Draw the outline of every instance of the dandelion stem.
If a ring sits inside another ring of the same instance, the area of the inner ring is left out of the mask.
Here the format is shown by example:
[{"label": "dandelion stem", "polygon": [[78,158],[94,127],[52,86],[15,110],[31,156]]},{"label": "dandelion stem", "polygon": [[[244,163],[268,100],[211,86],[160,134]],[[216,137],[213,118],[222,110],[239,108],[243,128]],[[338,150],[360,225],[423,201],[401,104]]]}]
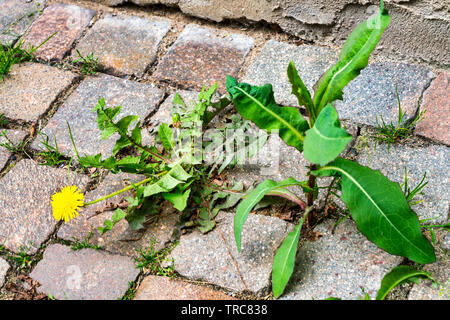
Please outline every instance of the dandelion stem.
[{"label": "dandelion stem", "polygon": [[132,189],[135,188],[135,187],[148,182],[155,178],[153,176],[136,183],[110,194],[90,202],[84,203],[83,207],[97,203],[127,191]]}]

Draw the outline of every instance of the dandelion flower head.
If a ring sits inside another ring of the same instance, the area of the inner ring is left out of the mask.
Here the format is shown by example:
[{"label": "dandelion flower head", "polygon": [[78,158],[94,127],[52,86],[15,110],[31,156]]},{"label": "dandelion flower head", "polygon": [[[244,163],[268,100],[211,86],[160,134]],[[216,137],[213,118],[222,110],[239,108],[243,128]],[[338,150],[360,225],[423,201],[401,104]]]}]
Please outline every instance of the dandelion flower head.
[{"label": "dandelion flower head", "polygon": [[77,210],[84,205],[84,196],[78,188],[77,186],[66,186],[60,192],[53,194],[51,203],[52,205],[53,217],[57,220],[63,220],[67,222],[72,219],[79,215]]}]

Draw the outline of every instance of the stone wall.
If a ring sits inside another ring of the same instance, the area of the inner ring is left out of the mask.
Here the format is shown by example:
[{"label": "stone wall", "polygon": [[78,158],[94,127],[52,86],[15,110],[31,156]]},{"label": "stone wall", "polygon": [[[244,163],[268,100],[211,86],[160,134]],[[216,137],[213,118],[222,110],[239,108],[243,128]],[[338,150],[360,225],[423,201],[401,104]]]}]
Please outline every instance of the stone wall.
[{"label": "stone wall", "polygon": [[[225,1],[221,0],[91,0],[112,6],[130,2],[139,5],[162,4],[170,6],[176,6],[182,11],[187,14],[219,22],[225,19],[245,19],[253,21],[264,21],[278,25],[285,31],[305,40],[328,44],[340,44],[357,24],[375,12],[379,4],[379,0],[229,0]],[[398,57],[433,63],[446,67],[450,66],[450,0],[385,0],[385,7],[389,10],[392,17],[392,21],[378,48],[382,48],[384,52]]]}]

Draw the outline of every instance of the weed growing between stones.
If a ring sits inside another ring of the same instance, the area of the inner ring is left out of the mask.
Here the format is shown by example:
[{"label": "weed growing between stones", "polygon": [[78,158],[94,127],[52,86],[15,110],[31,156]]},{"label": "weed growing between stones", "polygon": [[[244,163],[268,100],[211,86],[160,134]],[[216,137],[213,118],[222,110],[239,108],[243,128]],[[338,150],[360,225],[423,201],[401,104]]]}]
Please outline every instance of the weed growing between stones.
[{"label": "weed growing between stones", "polygon": [[54,139],[54,146],[49,143],[49,137],[44,133],[40,132],[41,139],[41,143],[43,147],[37,154],[41,161],[40,164],[48,166],[58,166],[64,163],[68,163],[65,157],[62,153],[60,153],[56,139],[56,136]]},{"label": "weed growing between stones", "polygon": [[402,111],[399,95],[396,88],[396,93],[398,105],[398,114],[397,125],[395,125],[391,122],[390,124],[386,124],[382,116],[380,116],[381,124],[378,122],[378,118],[376,118],[377,125],[376,129],[377,133],[371,137],[375,139],[375,144],[374,148],[376,148],[377,143],[383,142],[388,144],[388,151],[391,143],[397,142],[401,139],[406,137],[412,133],[412,129],[414,128],[416,124],[423,120],[424,115],[426,110],[420,111],[420,103],[417,111],[417,115],[412,119],[405,119],[406,113]]},{"label": "weed growing between stones", "polygon": [[169,248],[163,249],[158,251],[154,249],[155,241],[153,238],[151,244],[147,250],[141,249],[137,250],[139,257],[135,259],[137,269],[138,268],[143,272],[149,274],[169,277],[173,277],[175,274],[173,265],[174,263],[173,259],[169,260],[167,256],[177,244],[175,244]]},{"label": "weed growing between stones", "polygon": [[[121,219],[126,219],[131,229],[135,230],[142,229],[157,217],[164,200],[170,202],[177,211],[184,212],[184,228],[196,227],[203,233],[211,231],[216,225],[214,220],[219,210],[231,208],[245,195],[242,183],[227,183],[220,174],[227,166],[232,165],[238,161],[238,152],[245,151],[253,141],[247,140],[241,142],[239,150],[222,155],[223,146],[234,143],[235,139],[250,130],[249,122],[235,117],[223,129],[210,131],[209,140],[203,149],[202,137],[208,125],[216,115],[232,102],[225,97],[213,102],[213,97],[217,89],[217,84],[208,89],[203,88],[198,97],[198,101],[187,105],[178,93],[174,99],[173,124],[162,123],[157,130],[157,141],[150,145],[145,144],[142,133],[141,122],[138,116],[128,115],[116,121],[117,116],[121,110],[121,106],[108,108],[103,97],[92,111],[97,113],[98,128],[102,131],[101,138],[106,139],[116,134],[120,137],[116,142],[111,157],[103,159],[101,154],[79,156],[69,124],[69,132],[78,163],[84,168],[97,168],[109,171],[114,174],[121,172],[143,175],[144,179],[120,190],[95,200],[83,203],[84,207],[100,202],[127,191],[133,192],[133,196],[125,197],[126,206],[117,208],[110,219],[106,219],[99,229],[101,234],[110,231]],[[50,161],[60,161],[52,156],[58,155],[57,149],[49,149]],[[209,165],[205,165],[202,161],[206,153],[210,156]],[[261,145],[266,137],[265,133],[256,145]],[[238,134],[228,134],[237,127]],[[67,203],[77,200],[69,197]],[[43,145],[49,145],[46,140]],[[253,152],[258,148],[252,147]]]},{"label": "weed growing between stones", "polygon": [[89,243],[91,236],[92,238],[93,232],[91,231],[87,237],[83,240],[78,239],[74,238],[73,239],[74,242],[71,244],[71,248],[74,252],[75,251],[87,248],[91,248],[96,250],[100,249],[100,246],[96,245],[93,245]]},{"label": "weed growing between stones", "polygon": [[120,300],[133,300],[135,296],[137,288],[137,287],[136,283],[132,282],[128,283],[129,287],[124,295]]},{"label": "weed growing between stones", "polygon": [[[272,288],[275,298],[282,294],[294,270],[296,253],[303,225],[310,230],[318,223],[319,218],[316,203],[319,188],[316,179],[323,177],[338,177],[339,183],[333,187],[341,196],[358,228],[368,239],[390,254],[402,256],[420,264],[433,263],[436,258],[430,242],[423,236],[418,218],[410,206],[413,198],[424,186],[409,190],[406,184],[406,196],[399,185],[389,180],[379,172],[339,156],[353,138],[340,124],[334,101],[343,97],[343,88],[367,66],[369,57],[390,22],[390,17],[381,0],[380,11],[355,29],[344,44],[338,62],[323,74],[314,87],[315,95],[311,96],[291,61],[286,72],[300,106],[304,106],[308,116],[306,120],[297,108],[277,106],[270,83],[260,87],[242,83],[229,76],[226,85],[230,99],[222,98],[214,103],[212,99],[218,85],[202,90],[196,103],[189,106],[177,94],[173,102],[177,109],[170,124],[162,123],[157,130],[157,143],[145,145],[139,116],[127,115],[116,121],[122,107],[107,107],[104,99],[100,99],[93,111],[97,113],[97,121],[102,140],[118,134],[111,158],[102,159],[102,154],[80,156],[72,139],[78,163],[85,168],[102,168],[115,174],[122,172],[144,175],[144,179],[109,195],[84,204],[86,206],[102,201],[126,191],[133,191],[133,196],[125,198],[128,205],[125,211],[118,207],[111,220],[105,220],[101,233],[111,230],[118,221],[126,219],[132,229],[141,229],[157,215],[163,200],[169,201],[175,209],[185,213],[185,226],[195,226],[206,233],[216,226],[214,218],[220,210],[233,207],[240,201],[234,220],[234,233],[239,253],[243,227],[250,212],[267,195],[282,197],[293,201],[303,210],[303,217],[288,235],[275,255],[272,274]],[[241,184],[226,184],[220,174],[225,167],[239,162],[239,153],[247,153],[253,141],[243,138],[249,127],[248,120],[267,132],[277,133],[284,142],[304,153],[304,158],[310,162],[308,180],[301,181],[291,178],[281,181],[266,180],[245,194]],[[231,101],[245,120],[237,119],[228,129],[240,128],[229,137],[222,131],[217,132],[205,146],[202,139],[208,125]],[[149,268],[160,257],[151,250],[141,252],[140,268]],[[219,156],[214,152],[231,142],[240,146],[236,152]],[[299,186],[305,194],[305,201],[286,188]],[[207,165],[203,164],[204,155],[213,155]]]},{"label": "weed growing between stones", "polygon": [[[227,77],[227,89],[238,111],[244,118],[253,121],[259,128],[267,130],[278,130],[280,138],[289,145],[304,153],[304,158],[310,162],[308,181],[300,181],[290,178],[280,182],[266,180],[260,184],[240,204],[237,209],[234,226],[237,248],[241,251],[241,237],[244,224],[251,210],[269,191],[277,190],[281,192],[290,186],[297,185],[303,188],[307,199],[304,215],[292,232],[288,235],[275,255],[272,276],[272,288],[275,297],[279,297],[283,292],[294,270],[296,254],[303,224],[310,229],[317,223],[318,217],[314,205],[318,193],[317,178],[330,176],[341,178],[341,183],[338,188],[347,207],[361,232],[371,241],[390,254],[402,256],[421,264],[431,263],[435,261],[434,249],[422,233],[418,217],[410,207],[408,202],[420,189],[410,192],[407,200],[399,185],[389,180],[379,172],[339,156],[353,137],[341,127],[337,111],[332,104],[336,99],[342,100],[344,87],[360,73],[368,64],[368,59],[390,22],[390,17],[381,0],[380,12],[357,26],[344,43],[338,62],[324,73],[314,87],[315,93],[313,98],[298,74],[292,61],[289,65],[287,71],[292,87],[292,92],[297,98],[300,106],[304,106],[307,112],[308,120],[303,117],[297,108],[277,106],[271,85],[267,84],[261,87],[240,83],[232,77]],[[401,121],[405,115],[400,111],[399,116]]]},{"label": "weed growing between stones", "polygon": [[78,49],[76,51],[79,57],[78,59],[77,59],[72,62],[74,64],[78,64],[82,73],[89,76],[90,75],[94,75],[97,73],[98,69],[98,58],[95,58],[93,53],[91,53],[86,56],[82,56]]},{"label": "weed growing between stones", "polygon": [[39,46],[35,47],[31,45],[26,49],[22,48],[23,44],[23,39],[19,40],[16,45],[6,44],[8,45],[0,44],[0,80],[3,81],[13,65],[16,64],[28,61],[32,61],[34,52],[37,50],[50,40],[57,33],[54,33],[40,44]]},{"label": "weed growing between stones", "polygon": [[18,153],[23,151],[24,146],[24,142],[22,141],[21,141],[17,144],[12,141],[8,136],[7,134],[7,130],[4,130],[0,131],[0,138],[4,137],[4,142],[2,142],[0,143],[0,147],[6,148],[6,149],[12,153]]},{"label": "weed growing between stones", "polygon": [[7,125],[7,123],[8,123],[3,114],[0,114],[0,127],[3,127]]}]

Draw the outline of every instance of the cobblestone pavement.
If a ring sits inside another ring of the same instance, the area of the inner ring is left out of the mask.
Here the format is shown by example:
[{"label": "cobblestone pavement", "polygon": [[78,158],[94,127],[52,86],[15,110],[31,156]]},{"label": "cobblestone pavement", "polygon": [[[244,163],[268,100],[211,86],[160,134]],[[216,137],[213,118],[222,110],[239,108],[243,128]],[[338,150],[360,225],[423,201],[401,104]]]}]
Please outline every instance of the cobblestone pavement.
[{"label": "cobblestone pavement", "polygon": [[[268,26],[248,26],[232,22],[219,24],[187,16],[171,8],[126,6],[111,8],[87,1],[51,1],[0,0],[0,40],[4,43],[23,38],[25,45],[37,45],[57,31],[55,36],[37,51],[33,62],[14,65],[10,73],[0,85],[0,111],[7,123],[0,124],[14,144],[23,149],[0,148],[0,299],[17,299],[12,287],[29,289],[19,276],[24,275],[39,283],[36,291],[58,299],[118,299],[129,296],[130,287],[136,291],[135,299],[225,299],[270,297],[272,257],[293,224],[265,210],[272,217],[253,213],[247,221],[242,253],[238,254],[234,245],[233,212],[222,212],[216,217],[219,227],[231,248],[250,292],[246,293],[218,230],[205,234],[195,231],[180,234],[178,223],[181,215],[165,204],[160,219],[143,232],[133,232],[124,220],[103,236],[97,231],[105,219],[110,219],[112,211],[101,212],[106,202],[81,210],[79,218],[66,223],[57,223],[51,216],[50,196],[68,182],[79,185],[89,201],[118,190],[140,178],[122,174],[96,177],[95,170],[90,174],[71,172],[69,178],[67,166],[40,166],[43,134],[47,136],[50,144],[57,143],[60,152],[69,158],[74,155],[67,127],[69,121],[79,153],[109,156],[117,136],[101,140],[93,108],[102,96],[110,106],[123,105],[121,116],[136,113],[150,128],[170,119],[169,110],[175,92],[180,92],[183,97],[194,98],[201,87],[218,82],[218,93],[225,93],[224,80],[228,73],[256,86],[272,82],[277,102],[282,105],[297,105],[286,76],[286,66],[290,60],[295,62],[306,85],[310,89],[325,69],[336,61],[340,49],[304,43]],[[417,185],[426,170],[428,183],[415,210],[428,224],[447,223],[449,213],[450,71],[423,64],[419,65],[385,59],[379,53],[364,71],[344,90],[344,99],[335,105],[356,142],[345,151],[347,156],[382,172],[394,181],[402,183],[406,166],[410,185]],[[331,215],[316,228],[321,237],[302,241],[299,250],[296,269],[282,299],[323,299],[331,296],[355,300],[365,292],[374,298],[385,273],[406,260],[381,251],[360,233],[350,218],[333,230],[334,219]],[[437,263],[425,267],[442,285],[436,289],[423,282],[409,287],[401,299],[449,299],[449,233],[441,230],[436,235]],[[412,136],[389,147],[380,143],[375,149],[371,133],[381,114],[386,122],[395,122],[397,115],[396,89],[408,118],[412,118],[420,109],[426,111],[424,120],[417,125]],[[177,242],[170,254],[176,279],[153,275],[136,267],[137,250],[170,248]],[[307,163],[294,149],[283,147],[279,173],[271,177],[306,179],[306,170],[298,164]],[[89,76],[83,74],[71,62],[78,58],[77,51],[86,56],[92,52],[99,58],[100,73]],[[267,178],[260,175],[258,168],[244,166],[226,171],[229,176],[248,183]],[[89,248],[71,249],[86,238]],[[330,195],[329,200],[340,206],[339,200]],[[109,201],[118,204],[120,196]]]}]

